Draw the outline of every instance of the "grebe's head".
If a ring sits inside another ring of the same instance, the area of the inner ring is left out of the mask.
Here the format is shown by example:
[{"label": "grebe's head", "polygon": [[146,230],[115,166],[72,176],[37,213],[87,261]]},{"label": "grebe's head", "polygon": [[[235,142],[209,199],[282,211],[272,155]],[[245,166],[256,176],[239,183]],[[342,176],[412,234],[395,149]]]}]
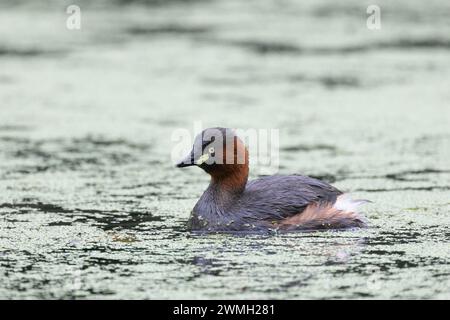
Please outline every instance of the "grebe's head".
[{"label": "grebe's head", "polygon": [[218,128],[208,128],[201,132],[195,139],[193,147],[190,153],[175,166],[179,167],[198,166],[211,175],[214,180],[219,180],[231,176],[237,176],[241,175],[246,181],[248,174],[248,152],[243,142],[235,133],[232,129],[216,127]]}]

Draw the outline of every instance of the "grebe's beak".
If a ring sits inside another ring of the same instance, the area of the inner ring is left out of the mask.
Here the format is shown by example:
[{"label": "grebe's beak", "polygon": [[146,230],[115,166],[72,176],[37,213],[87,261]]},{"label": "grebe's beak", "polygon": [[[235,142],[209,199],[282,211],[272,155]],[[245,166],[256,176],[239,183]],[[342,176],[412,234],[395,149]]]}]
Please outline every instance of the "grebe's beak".
[{"label": "grebe's beak", "polygon": [[176,167],[180,168],[192,166],[196,165],[194,158],[194,155],[192,151],[190,154],[176,164]]}]

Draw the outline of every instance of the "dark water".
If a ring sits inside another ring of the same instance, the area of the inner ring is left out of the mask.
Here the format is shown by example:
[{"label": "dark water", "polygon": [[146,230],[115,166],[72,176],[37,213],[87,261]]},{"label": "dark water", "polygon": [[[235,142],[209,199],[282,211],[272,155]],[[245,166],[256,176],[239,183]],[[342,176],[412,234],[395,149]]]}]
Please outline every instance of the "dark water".
[{"label": "dark water", "polygon": [[[0,225],[0,298],[253,298],[257,299],[328,298],[450,298],[450,89],[450,5],[443,1],[381,1],[382,27],[378,32],[366,29],[366,8],[369,3],[347,0],[345,4],[317,1],[285,1],[134,1],[96,2],[95,6],[81,0],[82,30],[70,31],[65,28],[65,7],[59,2],[5,1],[0,12]],[[173,145],[170,138],[174,128],[191,128],[199,119],[205,127],[217,125],[244,128],[280,128],[280,173],[302,173],[322,178],[342,189],[375,202],[365,207],[371,227],[364,230],[267,235],[193,235],[185,231],[185,222],[193,205],[209,181],[199,170],[174,170],[170,156]]]}]

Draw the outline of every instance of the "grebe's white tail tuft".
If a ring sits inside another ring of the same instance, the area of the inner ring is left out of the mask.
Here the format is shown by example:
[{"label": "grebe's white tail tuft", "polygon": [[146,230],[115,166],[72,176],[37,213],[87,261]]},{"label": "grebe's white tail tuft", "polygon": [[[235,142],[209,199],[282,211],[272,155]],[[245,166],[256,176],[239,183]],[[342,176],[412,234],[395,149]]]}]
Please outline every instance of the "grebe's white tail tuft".
[{"label": "grebe's white tail tuft", "polygon": [[371,202],[367,200],[354,200],[347,194],[343,194],[338,197],[335,203],[312,203],[305,208],[302,212],[285,219],[279,224],[281,224],[280,228],[287,230],[314,229],[337,229],[355,227],[364,227],[368,224],[365,218],[359,211],[358,208],[361,204]]},{"label": "grebe's white tail tuft", "polygon": [[368,200],[359,199],[355,200],[351,198],[352,197],[348,194],[344,194],[339,196],[333,206],[336,209],[340,211],[347,212],[351,212],[358,213],[359,210],[358,210],[361,205],[372,202]]}]

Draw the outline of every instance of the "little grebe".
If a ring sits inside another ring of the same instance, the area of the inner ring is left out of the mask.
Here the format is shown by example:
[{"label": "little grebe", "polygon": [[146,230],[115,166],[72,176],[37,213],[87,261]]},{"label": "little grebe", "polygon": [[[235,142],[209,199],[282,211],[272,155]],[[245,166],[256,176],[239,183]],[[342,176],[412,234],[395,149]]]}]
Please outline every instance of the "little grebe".
[{"label": "little grebe", "polygon": [[262,177],[248,182],[248,150],[242,141],[231,129],[223,128],[209,128],[200,133],[195,139],[193,149],[185,159],[178,163],[176,167],[199,166],[211,176],[211,182],[193,209],[188,225],[192,231],[231,232],[236,231],[259,231],[272,229],[289,231],[294,230],[339,229],[365,226],[365,219],[357,210],[359,205],[367,200],[353,200],[347,195],[329,184],[314,178],[298,175],[279,175]]}]

